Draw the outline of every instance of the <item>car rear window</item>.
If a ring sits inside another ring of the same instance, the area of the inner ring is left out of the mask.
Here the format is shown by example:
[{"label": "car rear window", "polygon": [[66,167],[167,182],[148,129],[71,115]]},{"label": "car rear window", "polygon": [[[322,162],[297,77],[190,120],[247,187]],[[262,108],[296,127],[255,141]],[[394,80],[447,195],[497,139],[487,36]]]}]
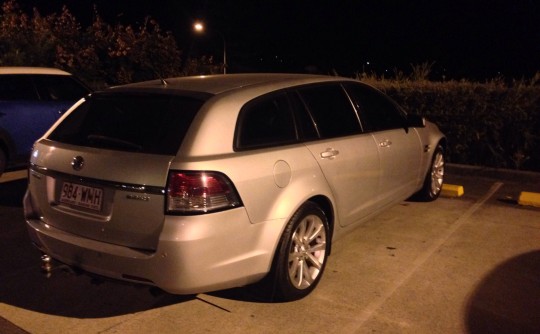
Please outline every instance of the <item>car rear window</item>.
[{"label": "car rear window", "polygon": [[197,98],[166,95],[146,94],[98,94],[89,98],[66,117],[54,130],[48,138],[55,141],[74,145],[153,154],[175,155],[179,148],[194,117],[204,102]]}]

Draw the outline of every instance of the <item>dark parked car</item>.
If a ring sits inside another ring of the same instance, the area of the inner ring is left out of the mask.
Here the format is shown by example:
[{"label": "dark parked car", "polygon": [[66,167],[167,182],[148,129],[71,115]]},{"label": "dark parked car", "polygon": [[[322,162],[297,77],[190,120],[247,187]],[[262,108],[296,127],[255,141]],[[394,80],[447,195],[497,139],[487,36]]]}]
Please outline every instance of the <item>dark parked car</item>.
[{"label": "dark parked car", "polygon": [[0,67],[0,176],[6,168],[13,168],[27,164],[33,142],[47,131],[66,110],[78,100],[90,92],[89,88],[69,73],[52,68],[16,67]]}]

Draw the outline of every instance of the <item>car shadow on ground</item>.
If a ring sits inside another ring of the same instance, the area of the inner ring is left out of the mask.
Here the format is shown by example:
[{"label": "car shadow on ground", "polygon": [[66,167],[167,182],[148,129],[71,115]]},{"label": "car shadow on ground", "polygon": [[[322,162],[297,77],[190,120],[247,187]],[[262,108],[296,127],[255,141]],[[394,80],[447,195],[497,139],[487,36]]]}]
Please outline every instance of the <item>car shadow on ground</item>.
[{"label": "car shadow on ground", "polygon": [[[31,243],[26,233],[22,204],[22,200],[26,189],[26,180],[19,180],[0,184],[0,269],[0,303],[36,312],[60,316],[80,318],[100,318],[111,317],[139,312],[185,302],[196,299],[197,295],[173,295],[151,286],[126,283],[93,276],[87,273],[76,271],[64,265],[56,263],[49,278],[41,270],[41,254]],[[239,300],[257,300],[246,289],[232,289],[221,293],[223,297]]]},{"label": "car shadow on ground", "polygon": [[105,318],[129,314],[167,306],[184,302],[194,299],[194,296],[181,296],[168,294],[152,287],[127,284],[122,282],[97,279],[85,274],[76,274],[64,268],[59,267],[49,279],[41,273],[38,266],[34,266],[25,270],[10,273],[0,279],[2,283],[0,287],[0,302],[20,308],[40,313],[58,316],[86,319],[91,318]]},{"label": "car shadow on ground", "polygon": [[280,303],[281,301],[276,298],[272,288],[271,283],[264,279],[262,281],[243,287],[234,288],[225,290],[216,291],[205,293],[219,298],[232,300],[244,302],[257,303]]},{"label": "car shadow on ground", "polygon": [[40,269],[40,253],[31,243],[26,233],[23,214],[22,201],[26,189],[27,181],[23,180],[0,183],[0,269],[0,302],[9,305],[37,312],[54,315],[81,318],[91,318],[110,317],[137,312],[192,300],[195,296],[180,296],[168,294],[156,288],[140,285],[128,284],[118,281],[100,279],[71,270],[66,266],[59,265],[55,266],[51,276],[47,277]]},{"label": "car shadow on ground", "polygon": [[506,261],[486,275],[473,292],[468,301],[465,317],[465,322],[468,333],[474,334],[487,333],[540,333],[540,250],[523,254]]}]

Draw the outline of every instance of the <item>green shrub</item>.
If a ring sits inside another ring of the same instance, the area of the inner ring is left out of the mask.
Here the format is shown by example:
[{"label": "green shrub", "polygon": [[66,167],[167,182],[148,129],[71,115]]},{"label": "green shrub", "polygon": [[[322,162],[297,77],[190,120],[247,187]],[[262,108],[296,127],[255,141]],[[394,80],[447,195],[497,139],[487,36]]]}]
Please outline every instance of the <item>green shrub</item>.
[{"label": "green shrub", "polygon": [[514,81],[506,84],[503,79],[496,79],[486,83],[479,83],[467,81],[432,82],[424,80],[389,80],[373,77],[364,77],[363,80],[377,87],[392,97],[409,112],[422,115],[439,125],[440,129],[446,134],[449,143],[448,158],[449,162],[503,168],[540,170],[540,96],[540,72],[530,81]]},{"label": "green shrub", "polygon": [[103,21],[95,9],[91,25],[84,28],[79,24],[75,16],[64,6],[61,12],[42,16],[36,8],[30,15],[22,11],[16,0],[7,0],[0,5],[0,66],[39,66],[56,67],[75,74],[92,87],[98,89],[111,85],[115,85],[163,77],[178,76],[182,74],[181,52],[172,33],[162,31],[156,21],[148,17],[138,26],[116,24],[111,25]]}]

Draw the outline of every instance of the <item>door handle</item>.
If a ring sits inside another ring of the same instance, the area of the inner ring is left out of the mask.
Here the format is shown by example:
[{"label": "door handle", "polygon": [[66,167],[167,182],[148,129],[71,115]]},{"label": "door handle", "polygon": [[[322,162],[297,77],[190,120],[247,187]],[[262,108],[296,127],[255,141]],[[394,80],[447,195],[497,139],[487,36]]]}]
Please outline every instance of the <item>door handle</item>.
[{"label": "door handle", "polygon": [[332,148],[327,148],[326,151],[320,153],[321,158],[326,159],[334,159],[339,153],[339,151]]},{"label": "door handle", "polygon": [[390,147],[392,144],[393,143],[389,140],[387,139],[379,143],[379,146],[382,147]]}]

